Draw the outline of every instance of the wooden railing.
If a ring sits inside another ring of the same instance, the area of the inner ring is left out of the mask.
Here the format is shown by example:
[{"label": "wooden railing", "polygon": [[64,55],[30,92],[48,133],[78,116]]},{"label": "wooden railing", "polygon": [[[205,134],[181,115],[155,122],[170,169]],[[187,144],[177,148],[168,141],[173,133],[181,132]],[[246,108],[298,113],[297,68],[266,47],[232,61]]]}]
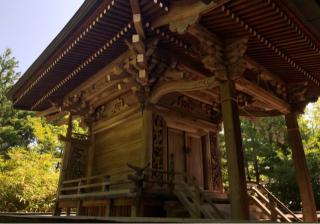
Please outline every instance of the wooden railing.
[{"label": "wooden railing", "polygon": [[69,180],[63,181],[60,190],[59,199],[76,199],[88,197],[92,197],[105,196],[108,194],[121,194],[130,193],[129,189],[111,189],[112,186],[127,184],[132,184],[132,181],[126,180],[112,181],[112,176],[105,174],[99,174],[99,175],[88,177]]},{"label": "wooden railing", "polygon": [[256,182],[249,182],[248,185],[248,191],[250,199],[259,207],[261,208],[266,215],[270,217],[273,221],[296,222],[301,222],[303,221],[287,207],[276,197],[265,187],[263,185],[255,183]]}]

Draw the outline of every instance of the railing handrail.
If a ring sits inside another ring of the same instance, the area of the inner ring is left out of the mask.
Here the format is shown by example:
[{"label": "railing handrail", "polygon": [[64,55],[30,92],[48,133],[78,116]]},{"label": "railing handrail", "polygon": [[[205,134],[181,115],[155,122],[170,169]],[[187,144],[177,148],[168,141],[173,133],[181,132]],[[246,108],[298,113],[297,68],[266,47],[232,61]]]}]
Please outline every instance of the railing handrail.
[{"label": "railing handrail", "polygon": [[111,172],[113,173],[107,172],[109,173],[103,173],[92,176],[78,178],[76,179],[66,180],[62,182],[62,184],[66,184],[77,183],[81,181],[86,181],[91,180],[89,181],[96,179],[107,177],[110,178],[116,174],[127,174],[131,172],[131,170],[123,170],[125,171]]},{"label": "railing handrail", "polygon": [[91,180],[103,178],[108,178],[111,176],[105,173],[103,174],[99,174],[94,176],[86,177],[85,177],[74,179],[63,181],[62,184],[66,184],[77,183],[79,182]]},{"label": "railing handrail", "polygon": [[[302,222],[302,220],[298,217],[297,217],[295,213],[294,213],[278,199],[273,193],[269,191],[266,187],[259,183],[250,181],[246,183],[251,184],[258,186],[257,187],[262,189],[262,190],[269,196],[267,197],[275,202],[277,206],[281,208],[291,215],[294,219],[294,220],[298,222]],[[266,202],[268,203],[267,200]]]}]

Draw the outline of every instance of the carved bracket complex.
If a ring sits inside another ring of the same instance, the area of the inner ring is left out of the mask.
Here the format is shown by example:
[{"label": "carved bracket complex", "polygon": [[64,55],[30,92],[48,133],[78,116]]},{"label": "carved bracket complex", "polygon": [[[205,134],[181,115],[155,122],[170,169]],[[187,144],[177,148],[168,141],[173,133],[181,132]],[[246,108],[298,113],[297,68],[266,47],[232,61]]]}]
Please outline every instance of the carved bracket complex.
[{"label": "carved bracket complex", "polygon": [[154,89],[151,96],[150,97],[150,102],[154,104],[155,104],[159,101],[161,97],[167,94],[174,92],[186,92],[200,90],[211,89],[217,87],[219,83],[216,79],[216,77],[211,77],[200,80],[194,81],[185,81],[171,82],[160,85]]}]

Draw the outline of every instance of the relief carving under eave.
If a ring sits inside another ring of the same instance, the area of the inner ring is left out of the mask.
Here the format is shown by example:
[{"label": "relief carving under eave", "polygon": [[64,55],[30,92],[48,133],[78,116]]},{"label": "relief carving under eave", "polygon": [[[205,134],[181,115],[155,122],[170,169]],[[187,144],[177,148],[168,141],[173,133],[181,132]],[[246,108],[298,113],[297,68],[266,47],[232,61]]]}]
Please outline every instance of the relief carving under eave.
[{"label": "relief carving under eave", "polygon": [[174,93],[167,96],[160,100],[160,104],[168,108],[174,109],[175,111],[187,114],[192,114],[193,116],[201,118],[201,119],[211,121],[213,117],[217,114],[217,111],[215,111],[212,105],[209,105],[195,100],[188,97],[184,95]]},{"label": "relief carving under eave", "polygon": [[138,103],[138,101],[135,96],[131,93],[124,95],[113,100],[108,103],[101,106],[97,108],[92,116],[93,121],[97,122],[100,120],[105,119],[109,119],[119,115],[128,110]]}]

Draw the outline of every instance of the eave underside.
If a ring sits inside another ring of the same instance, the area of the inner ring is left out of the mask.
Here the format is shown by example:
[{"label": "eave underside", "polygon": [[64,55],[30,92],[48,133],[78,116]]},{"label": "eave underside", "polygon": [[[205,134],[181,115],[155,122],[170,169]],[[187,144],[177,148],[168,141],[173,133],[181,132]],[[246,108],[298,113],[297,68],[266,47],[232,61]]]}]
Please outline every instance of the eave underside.
[{"label": "eave underside", "polygon": [[[276,4],[272,1],[262,0],[253,1],[233,0],[205,12],[201,17],[199,24],[214,35],[223,40],[249,37],[246,56],[259,64],[264,68],[274,74],[285,83],[287,88],[300,83],[307,83],[306,102],[314,101],[320,94],[320,76],[318,72],[320,68],[319,55],[319,41],[285,10],[281,4]],[[125,0],[103,2],[87,19],[77,26],[76,30],[56,51],[33,75],[12,97],[16,108],[40,111],[48,108],[55,104],[61,104],[66,96],[108,64],[129,50],[128,45],[131,41],[132,36],[136,31],[133,24],[131,7],[129,1]],[[160,38],[157,54],[159,58],[165,57],[165,62],[177,62],[186,67],[191,75],[188,80],[197,80],[214,74],[203,66],[200,59],[194,56],[193,49],[198,45],[198,40],[188,34],[178,34],[169,29],[169,23],[157,28],[150,26],[154,20],[162,17],[169,13],[171,4],[179,4],[174,1],[155,2],[146,0],[140,2],[147,38]],[[271,115],[280,113],[257,100],[245,112],[255,115]],[[219,89],[212,89],[210,93],[203,91],[187,94],[206,103],[219,101]],[[116,85],[107,91],[108,95],[115,94],[120,90]],[[255,76],[249,69],[245,75],[250,79]],[[163,77],[169,81],[177,77]],[[187,79],[179,77],[176,81]],[[131,85],[127,83],[129,92]]]}]

